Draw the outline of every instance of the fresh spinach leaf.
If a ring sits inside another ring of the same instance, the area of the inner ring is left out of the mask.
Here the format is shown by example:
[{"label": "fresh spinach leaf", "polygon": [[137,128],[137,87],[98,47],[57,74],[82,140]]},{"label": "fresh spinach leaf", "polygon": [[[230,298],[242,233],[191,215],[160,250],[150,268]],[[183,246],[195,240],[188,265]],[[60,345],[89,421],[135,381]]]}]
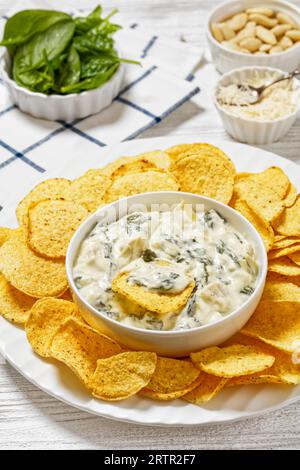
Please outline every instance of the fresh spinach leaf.
[{"label": "fresh spinach leaf", "polygon": [[78,93],[82,91],[94,89],[99,87],[108,81],[117,70],[120,64],[118,63],[111,66],[105,73],[101,73],[94,76],[81,81],[76,84],[67,86],[61,88],[61,93],[65,94],[66,93]]},{"label": "fresh spinach leaf", "polygon": [[22,44],[29,40],[34,34],[44,31],[56,23],[65,20],[69,20],[72,18],[67,14],[62,12],[50,10],[25,10],[17,13],[6,21],[3,38],[0,45],[4,46],[8,46],[11,52],[15,51],[15,46]]},{"label": "fresh spinach leaf", "polygon": [[69,50],[68,57],[67,55],[66,61],[61,64],[59,78],[58,87],[74,85],[79,82],[80,78],[81,71],[80,58],[75,48],[72,45]]},{"label": "fresh spinach leaf", "polygon": [[58,55],[62,53],[69,43],[72,38],[74,31],[74,23],[68,20],[57,23],[44,32],[35,34],[30,40],[18,48],[15,55],[13,65],[13,77],[17,83],[34,90],[34,75],[36,74],[38,82],[38,69],[46,65],[45,60],[45,54],[49,61],[54,60]]}]

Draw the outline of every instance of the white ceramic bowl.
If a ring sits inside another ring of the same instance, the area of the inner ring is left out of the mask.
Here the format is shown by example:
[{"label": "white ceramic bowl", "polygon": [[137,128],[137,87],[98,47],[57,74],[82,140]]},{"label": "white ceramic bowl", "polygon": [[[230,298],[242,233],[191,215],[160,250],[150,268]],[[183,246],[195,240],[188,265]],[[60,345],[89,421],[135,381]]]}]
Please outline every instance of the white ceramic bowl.
[{"label": "white ceramic bowl", "polygon": [[280,0],[226,0],[212,11],[209,17],[206,28],[206,34],[208,43],[215,66],[220,73],[225,73],[239,67],[250,66],[266,66],[279,68],[289,72],[294,70],[300,65],[300,43],[285,51],[270,55],[261,55],[263,56],[242,53],[229,50],[217,41],[212,35],[210,27],[212,23],[219,22],[231,16],[248,8],[259,7],[266,7],[286,13],[292,17],[300,24],[300,9],[288,2]]},{"label": "white ceramic bowl", "polygon": [[[297,109],[293,113],[276,120],[272,120],[258,121],[236,116],[223,108],[218,102],[216,96],[216,91],[220,85],[227,86],[232,83],[244,83],[246,79],[255,76],[269,72],[276,74],[274,78],[282,76],[283,72],[278,69],[267,67],[244,67],[224,74],[218,82],[215,88],[213,97],[215,105],[227,132],[236,140],[253,145],[259,145],[268,144],[280,140],[289,130],[297,118],[298,112],[300,108],[300,98]],[[292,85],[299,90],[300,82],[294,77]]]},{"label": "white ceramic bowl", "polygon": [[[166,191],[140,194],[113,203],[100,209],[85,221],[78,229],[71,240],[66,257],[66,269],[69,283],[74,299],[87,322],[95,328],[114,338],[125,347],[141,350],[154,351],[163,355],[176,357],[185,356],[192,352],[208,346],[220,344],[241,329],[248,320],[257,306],[263,291],[267,269],[267,255],[261,237],[251,224],[242,216],[230,207],[211,199],[188,193]],[[125,215],[132,210],[137,210],[137,204],[141,204],[143,208],[150,208],[151,204],[165,204],[167,208],[182,201],[191,205],[203,204],[206,209],[212,208],[218,210],[239,231],[246,234],[253,243],[259,267],[259,271],[255,290],[245,303],[233,312],[222,319],[213,323],[189,330],[167,331],[155,331],[126,326],[100,313],[83,298],[75,285],[72,274],[74,262],[81,242],[91,230],[100,220],[102,224],[110,223]]]},{"label": "white ceramic bowl", "polygon": [[31,91],[18,85],[14,80],[10,78],[11,62],[8,52],[5,51],[0,60],[0,75],[7,87],[11,100],[15,104],[24,112],[32,115],[35,117],[50,120],[60,120],[71,121],[78,118],[83,118],[89,115],[96,114],[111,104],[112,100],[116,97],[120,90],[122,83],[124,72],[124,67],[121,63],[118,70],[107,83],[98,88],[76,94],[60,95],[48,95]]}]

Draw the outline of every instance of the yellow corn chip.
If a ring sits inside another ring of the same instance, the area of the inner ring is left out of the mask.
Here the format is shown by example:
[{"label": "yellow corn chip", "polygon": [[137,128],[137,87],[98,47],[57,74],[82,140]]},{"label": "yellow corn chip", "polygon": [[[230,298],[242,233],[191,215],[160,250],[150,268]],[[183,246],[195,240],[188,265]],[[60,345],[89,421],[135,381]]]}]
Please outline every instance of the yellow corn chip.
[{"label": "yellow corn chip", "polygon": [[283,301],[300,301],[300,289],[297,285],[292,282],[288,282],[272,280],[267,279],[263,293],[262,300]]},{"label": "yellow corn chip", "polygon": [[19,223],[21,227],[27,228],[27,222],[28,224],[27,216],[29,207],[33,204],[41,200],[48,199],[67,199],[69,196],[69,192],[71,181],[63,178],[54,178],[46,180],[34,187],[30,193],[24,197],[22,201],[18,205],[16,211],[17,218]]},{"label": "yellow corn chip", "polygon": [[8,281],[17,289],[30,296],[38,298],[48,296],[57,296],[62,295],[67,288],[67,282],[64,261],[46,259],[35,254],[28,246],[21,231],[16,230],[11,235],[7,241],[0,247],[0,269]]},{"label": "yellow corn chip", "polygon": [[286,208],[287,207],[291,207],[295,202],[296,201],[298,192],[294,185],[291,182],[288,190],[283,201]]},{"label": "yellow corn chip", "polygon": [[300,332],[300,302],[294,301],[265,301],[267,300],[261,302],[253,315],[241,331],[245,335],[257,338],[264,342],[289,353],[298,352],[299,348]]},{"label": "yellow corn chip", "polygon": [[92,390],[94,396],[101,399],[111,401],[123,400],[137,393],[148,384],[155,370],[157,357],[155,353],[147,352],[125,352],[106,359],[99,359],[97,362],[97,367],[88,385]]},{"label": "yellow corn chip", "polygon": [[75,319],[70,317],[55,330],[48,352],[50,356],[66,364],[78,377],[85,385],[87,385],[95,371],[97,364],[97,360],[110,357],[121,352],[121,347],[113,340]]},{"label": "yellow corn chip", "polygon": [[300,265],[300,252],[296,252],[298,253],[289,254],[289,256],[288,256],[291,260],[294,263],[298,265]]},{"label": "yellow corn chip", "polygon": [[184,157],[175,162],[170,168],[171,171],[179,183],[182,191],[190,192],[213,198],[226,204],[229,203],[233,193],[234,178],[234,174],[222,158],[216,156],[212,158],[210,156],[198,154]]},{"label": "yellow corn chip", "polygon": [[287,255],[291,255],[292,254],[300,251],[300,243],[294,243],[296,244],[287,247],[278,249],[276,250],[272,250],[269,254],[269,259],[277,259]]},{"label": "yellow corn chip", "polygon": [[269,260],[268,266],[268,270],[276,273],[281,274],[292,277],[300,276],[300,266],[299,266],[290,259],[287,257],[282,257],[278,259]]},{"label": "yellow corn chip", "polygon": [[75,304],[65,300],[48,297],[38,300],[33,306],[30,312],[25,328],[28,340],[35,352],[41,356],[46,357],[50,357],[50,346],[53,338],[57,330],[64,321],[70,317],[74,317],[81,320],[81,317]]},{"label": "yellow corn chip", "polygon": [[74,202],[62,200],[45,200],[37,203],[29,208],[28,216],[29,220],[29,225],[28,242],[30,246],[37,254],[50,258],[60,258],[65,256],[71,238],[78,227],[88,215],[88,211],[82,206]]},{"label": "yellow corn chip", "polygon": [[230,386],[251,384],[272,383],[278,383],[295,385],[300,383],[300,364],[294,364],[292,356],[269,345],[263,342],[258,339],[246,336],[240,333],[239,333],[226,342],[226,345],[239,343],[240,344],[248,345],[257,347],[266,353],[273,355],[275,357],[275,361],[273,365],[263,371],[248,375],[232,378],[227,382],[226,386]]},{"label": "yellow corn chip", "polygon": [[179,185],[173,176],[172,176],[159,170],[152,170],[130,174],[126,174],[113,181],[112,185],[108,189],[104,196],[105,202],[109,203],[122,198],[141,193],[159,191],[175,191],[179,190]]},{"label": "yellow corn chip", "polygon": [[294,204],[290,207],[285,209],[281,216],[274,225],[276,231],[280,234],[288,236],[300,236],[300,199],[299,194]]},{"label": "yellow corn chip", "polygon": [[8,320],[20,324],[24,324],[29,316],[29,312],[36,300],[35,299],[24,294],[13,287],[9,283],[0,272],[0,315],[1,315]]},{"label": "yellow corn chip", "polygon": [[210,347],[190,355],[192,361],[195,365],[206,373],[226,378],[234,377],[249,374],[263,370],[273,365],[275,359],[274,356],[265,353],[258,348],[250,346],[246,346],[238,344],[236,344],[224,348],[214,347]]},{"label": "yellow corn chip", "polygon": [[15,229],[13,229],[5,227],[0,227],[0,246],[6,241],[7,241],[10,235]]},{"label": "yellow corn chip", "polygon": [[244,200],[234,197],[230,202],[230,206],[242,214],[252,224],[262,237],[266,250],[268,251],[272,248],[274,241],[274,232],[270,224],[263,219],[256,213],[252,210]]},{"label": "yellow corn chip", "polygon": [[131,274],[127,272],[119,272],[112,282],[112,290],[117,293],[125,297],[134,303],[149,311],[158,313],[159,314],[163,314],[171,312],[175,313],[182,309],[188,300],[194,289],[196,283],[192,280],[191,282],[182,292],[173,294],[171,293],[162,293],[147,289],[148,288],[135,284],[128,283],[128,276]]},{"label": "yellow corn chip", "polygon": [[81,205],[87,209],[89,213],[95,212],[99,208],[103,205],[103,196],[105,192],[109,186],[111,182],[110,178],[105,175],[102,169],[90,169],[83,175],[72,182],[69,189],[68,199],[76,202]]},{"label": "yellow corn chip", "polygon": [[190,361],[180,360],[162,357],[158,357],[155,371],[151,379],[146,388],[142,389],[141,393],[144,395],[157,400],[170,400],[181,397],[197,386],[199,383],[199,377],[201,373]]},{"label": "yellow corn chip", "polygon": [[202,372],[200,378],[200,384],[195,388],[184,396],[183,395],[183,399],[189,402],[194,404],[199,405],[203,404],[209,401],[217,395],[224,387],[229,379],[219,377]]}]

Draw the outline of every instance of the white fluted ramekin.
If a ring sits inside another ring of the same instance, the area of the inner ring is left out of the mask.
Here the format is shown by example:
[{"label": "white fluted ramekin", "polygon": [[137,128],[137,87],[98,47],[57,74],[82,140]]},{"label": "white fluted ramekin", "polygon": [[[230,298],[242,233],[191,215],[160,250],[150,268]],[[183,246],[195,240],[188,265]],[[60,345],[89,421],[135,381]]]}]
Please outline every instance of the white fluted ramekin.
[{"label": "white fluted ramekin", "polygon": [[[282,75],[282,70],[269,67],[243,67],[224,74],[218,82],[215,88],[213,97],[215,105],[226,130],[235,140],[253,145],[259,145],[268,144],[280,140],[289,130],[296,120],[298,112],[300,108],[300,99],[297,108],[293,113],[276,120],[268,120],[260,121],[243,117],[239,117],[232,114],[226,109],[226,110],[217,102],[217,90],[220,85],[227,86],[232,83],[243,83],[254,75],[261,73],[270,72]],[[293,81],[295,88],[300,88],[300,82],[294,78]]]},{"label": "white fluted ramekin", "polygon": [[82,92],[77,94],[59,95],[48,95],[31,91],[18,85],[14,80],[10,78],[11,60],[6,50],[0,61],[0,75],[8,89],[11,100],[15,104],[24,112],[32,115],[35,117],[50,120],[61,120],[70,121],[100,112],[105,108],[109,106],[120,90],[122,83],[124,71],[124,67],[121,63],[119,68],[109,81],[100,87],[95,89]]},{"label": "white fluted ramekin", "polygon": [[288,2],[281,0],[226,0],[215,8],[209,16],[206,28],[206,35],[213,61],[217,70],[222,73],[226,73],[239,67],[252,66],[262,66],[279,68],[285,71],[290,72],[297,68],[300,63],[300,43],[280,53],[261,55],[247,54],[240,52],[230,50],[225,47],[214,38],[211,32],[211,24],[221,22],[227,18],[248,8],[259,7],[264,7],[269,8],[286,13],[292,17],[300,26],[300,9]]}]

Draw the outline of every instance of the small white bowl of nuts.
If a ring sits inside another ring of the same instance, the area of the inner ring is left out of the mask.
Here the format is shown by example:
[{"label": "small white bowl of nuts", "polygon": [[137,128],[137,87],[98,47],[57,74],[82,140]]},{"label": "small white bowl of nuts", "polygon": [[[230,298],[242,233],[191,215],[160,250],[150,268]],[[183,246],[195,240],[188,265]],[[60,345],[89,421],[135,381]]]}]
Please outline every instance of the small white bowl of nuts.
[{"label": "small white bowl of nuts", "polygon": [[286,1],[276,0],[235,0],[224,2],[212,11],[207,26],[207,38],[213,60],[218,71],[222,73],[228,72],[236,68],[246,66],[260,66],[275,67],[289,72],[297,68],[300,63],[300,9]]}]

